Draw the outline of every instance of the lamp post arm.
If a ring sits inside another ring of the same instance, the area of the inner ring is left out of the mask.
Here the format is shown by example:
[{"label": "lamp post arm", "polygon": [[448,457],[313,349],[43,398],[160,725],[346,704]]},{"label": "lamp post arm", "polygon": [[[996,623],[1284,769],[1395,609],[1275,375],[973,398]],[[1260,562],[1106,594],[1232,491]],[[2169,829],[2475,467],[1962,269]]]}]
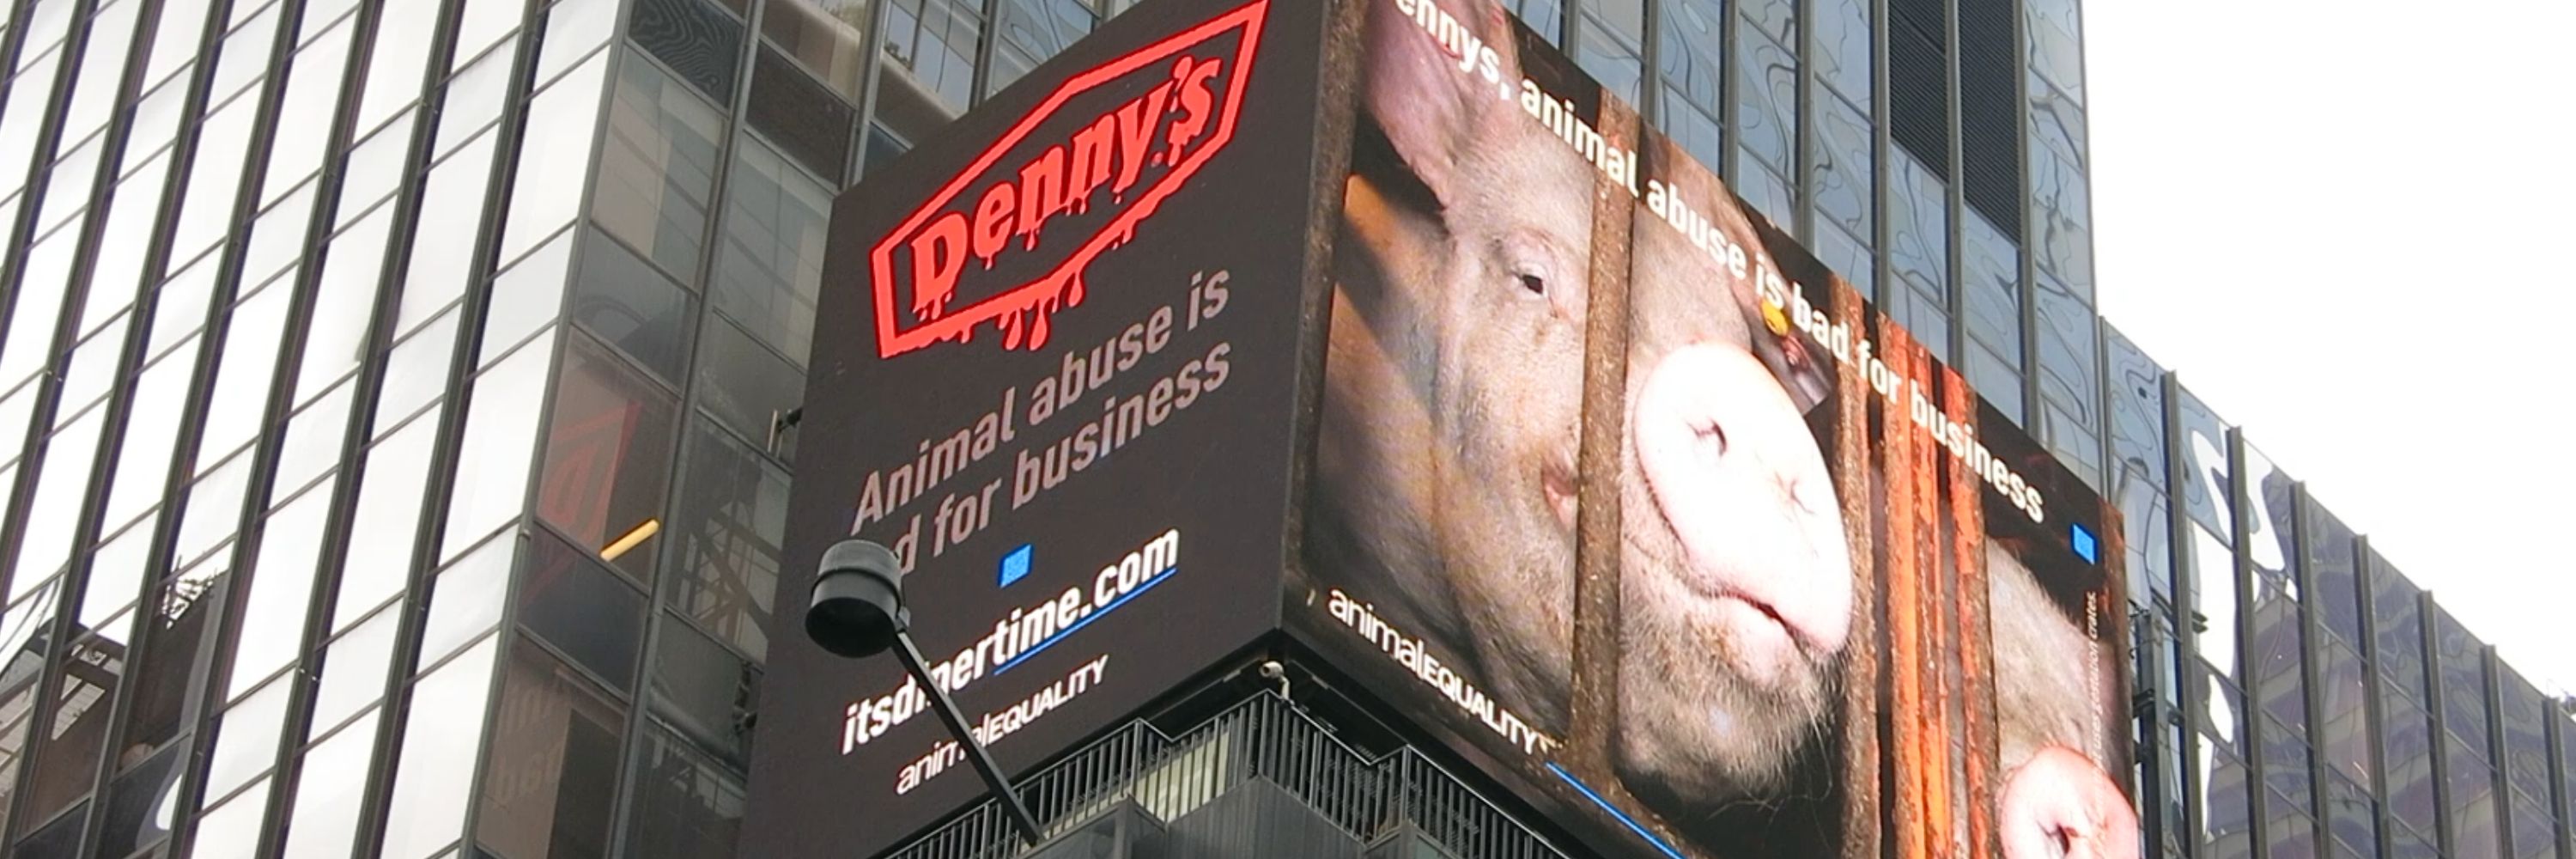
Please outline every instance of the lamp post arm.
[{"label": "lamp post arm", "polygon": [[934,683],[922,657],[908,632],[898,630],[896,637],[895,650],[904,667],[926,692],[938,716],[966,752],[970,763],[1004,805],[1028,846],[1035,847],[1042,837],[1040,827],[1010,781],[971,732],[962,712],[945,691]]}]

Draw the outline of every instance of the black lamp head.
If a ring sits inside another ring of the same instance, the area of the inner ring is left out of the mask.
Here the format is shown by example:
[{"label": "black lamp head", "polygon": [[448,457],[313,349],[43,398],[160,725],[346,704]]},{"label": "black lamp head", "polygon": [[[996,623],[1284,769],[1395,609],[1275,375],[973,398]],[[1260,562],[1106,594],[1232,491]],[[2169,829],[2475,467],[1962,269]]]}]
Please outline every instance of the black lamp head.
[{"label": "black lamp head", "polygon": [[889,549],[874,542],[852,539],[834,544],[825,551],[811,593],[811,603],[804,622],[808,637],[825,650],[846,658],[864,658],[888,649],[908,626],[908,613],[903,604],[901,585],[902,574],[897,556]]}]

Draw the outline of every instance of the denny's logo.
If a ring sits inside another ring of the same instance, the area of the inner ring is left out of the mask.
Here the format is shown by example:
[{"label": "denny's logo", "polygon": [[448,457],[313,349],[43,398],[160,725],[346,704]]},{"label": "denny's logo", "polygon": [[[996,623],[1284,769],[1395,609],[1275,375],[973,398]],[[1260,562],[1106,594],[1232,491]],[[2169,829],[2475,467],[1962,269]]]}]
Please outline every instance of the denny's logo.
[{"label": "denny's logo", "polygon": [[942,341],[970,339],[979,325],[994,324],[1006,349],[1036,349],[1047,343],[1052,314],[1085,299],[1084,272],[1101,253],[1133,240],[1139,226],[1233,138],[1269,0],[1257,0],[1227,14],[1070,78],[871,249],[871,266],[880,356],[886,359]]}]

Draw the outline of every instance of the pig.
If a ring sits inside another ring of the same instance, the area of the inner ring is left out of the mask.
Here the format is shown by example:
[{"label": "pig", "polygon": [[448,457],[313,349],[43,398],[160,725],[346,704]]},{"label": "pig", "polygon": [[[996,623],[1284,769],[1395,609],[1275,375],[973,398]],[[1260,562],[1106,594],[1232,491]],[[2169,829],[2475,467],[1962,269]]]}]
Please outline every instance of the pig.
[{"label": "pig", "polygon": [[1672,820],[1695,821],[1740,801],[1774,798],[1790,786],[1792,763],[1814,744],[1834,707],[1853,608],[1854,573],[1840,503],[1820,446],[1803,413],[1829,384],[1792,334],[1762,326],[1757,281],[1778,271],[1748,217],[1725,190],[1667,139],[1652,142],[1666,204],[1678,203],[1708,218],[1715,228],[1695,242],[1639,201],[1634,232],[1621,484],[1621,658],[1614,762],[1628,788]]},{"label": "pig", "polygon": [[1451,649],[1441,655],[1506,709],[1547,734],[1563,736],[1571,674],[1575,489],[1595,174],[1590,165],[1501,97],[1502,83],[1519,81],[1509,23],[1491,3],[1419,0],[1408,15],[1388,0],[1372,4],[1367,47],[1373,58],[1363,97],[1363,126],[1335,253],[1335,289],[1315,464],[1318,520],[1308,548],[1317,565],[1346,580],[1372,582],[1374,610],[1393,624]]},{"label": "pig", "polygon": [[1998,543],[1989,543],[1987,553],[2001,769],[2006,779],[1998,797],[1997,825],[2005,859],[2136,859],[2142,852],[2138,816],[2099,749],[2116,738],[2103,736],[2095,716],[2114,693],[2111,669],[2086,659],[2100,648],[2039,582],[2033,571]]}]

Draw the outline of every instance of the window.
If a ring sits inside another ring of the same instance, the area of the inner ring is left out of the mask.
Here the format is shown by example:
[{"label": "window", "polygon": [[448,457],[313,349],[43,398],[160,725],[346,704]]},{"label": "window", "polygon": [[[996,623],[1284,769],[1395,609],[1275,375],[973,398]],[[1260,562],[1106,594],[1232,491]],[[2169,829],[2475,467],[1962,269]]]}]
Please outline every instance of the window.
[{"label": "window", "polygon": [[663,499],[667,489],[674,432],[674,398],[657,384],[585,336],[570,337],[548,434],[538,509],[541,518],[559,528],[579,544],[640,581],[650,581],[655,536],[660,530]]},{"label": "window", "polygon": [[714,282],[710,285],[709,303],[799,364],[809,354],[831,202],[831,191],[758,142],[746,140],[738,148],[727,194],[727,203]]},{"label": "window", "polygon": [[569,315],[586,329],[662,379],[675,382],[687,352],[687,340],[693,319],[693,303],[688,293],[612,239],[592,234],[586,237],[579,278],[574,287]]},{"label": "window", "polygon": [[702,758],[663,731],[654,730],[648,739],[638,770],[627,846],[635,859],[693,859],[731,855],[743,819],[746,797],[744,787],[723,768]]},{"label": "window", "polygon": [[567,545],[545,530],[534,534],[522,577],[518,599],[520,623],[621,694],[630,691],[635,664],[642,645],[645,601],[643,594],[592,559],[590,552]]},{"label": "window", "polygon": [[770,617],[780,562],[788,489],[788,474],[701,419],[691,427],[685,487],[675,512],[670,576],[663,591],[669,604],[712,633],[757,659],[766,655],[765,627]]},{"label": "window", "polygon": [[736,87],[737,71],[745,24],[707,0],[636,0],[631,11],[629,38],[672,69],[680,79],[723,106],[731,104]]},{"label": "window", "polygon": [[694,277],[704,253],[710,194],[726,122],[724,115],[647,61],[631,56],[624,58],[608,113],[608,128],[590,215],[608,233],[639,250],[669,275],[684,282]]},{"label": "window", "polygon": [[590,686],[588,681],[541,648],[519,639],[510,647],[497,709],[502,716],[493,726],[487,767],[479,794],[478,838],[497,855],[554,859],[603,859],[607,856],[613,796],[617,793],[626,716],[623,708]]}]

